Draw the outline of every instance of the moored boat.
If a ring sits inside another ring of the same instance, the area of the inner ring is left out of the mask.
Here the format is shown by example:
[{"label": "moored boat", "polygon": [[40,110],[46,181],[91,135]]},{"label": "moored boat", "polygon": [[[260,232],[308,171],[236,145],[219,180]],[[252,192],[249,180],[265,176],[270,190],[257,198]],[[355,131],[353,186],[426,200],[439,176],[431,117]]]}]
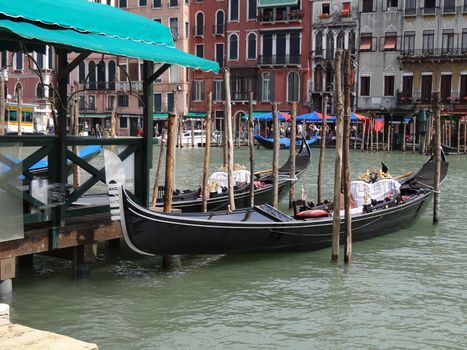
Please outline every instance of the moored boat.
[{"label": "moored boat", "polygon": [[[133,202],[125,189],[120,188],[120,216],[125,239],[130,248],[142,254],[153,255],[196,254],[208,254],[311,251],[331,246],[333,216],[315,217],[293,217],[279,211],[268,205],[258,205],[252,208],[238,210],[207,213],[158,213],[142,207]],[[353,241],[358,241],[394,232],[413,225],[423,213],[428,205],[433,193],[433,159],[432,157],[421,168],[402,179],[397,187],[400,192],[392,198],[371,204],[352,216]],[[447,174],[448,164],[443,154],[441,179],[443,182]]]}]

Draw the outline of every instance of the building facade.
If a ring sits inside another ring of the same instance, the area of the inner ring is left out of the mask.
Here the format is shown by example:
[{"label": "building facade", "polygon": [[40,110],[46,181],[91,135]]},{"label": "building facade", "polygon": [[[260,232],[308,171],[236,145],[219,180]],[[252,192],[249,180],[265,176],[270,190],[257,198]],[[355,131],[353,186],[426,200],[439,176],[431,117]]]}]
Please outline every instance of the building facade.
[{"label": "building facade", "polygon": [[[336,49],[350,49],[354,60],[356,52],[356,40],[359,31],[358,20],[359,16],[358,9],[358,0],[331,2],[328,0],[317,0],[313,2],[312,33],[311,38],[312,42],[311,61],[312,72],[311,93],[311,105],[313,110],[321,112],[323,107],[323,97],[328,95],[329,101],[327,113],[331,114],[335,113],[334,95],[335,65],[335,55]],[[354,104],[355,96],[354,92],[352,100],[352,105]]]},{"label": "building facade", "polygon": [[[254,111],[271,112],[271,103],[277,101],[279,110],[290,111],[292,102],[298,102],[298,113],[308,112],[310,107],[308,90],[309,78],[310,26],[311,6],[309,1],[235,0],[216,1],[198,0],[190,4],[190,20],[193,31],[190,52],[204,58],[215,60],[224,68],[229,69],[232,111],[237,129],[242,116],[248,114],[249,93],[253,91]],[[210,90],[213,95],[213,108],[216,118],[216,128],[221,129],[224,112],[224,77],[222,69],[219,74],[205,73],[194,71],[191,76],[192,89],[190,103],[190,110],[200,112],[207,111],[207,95]]]}]

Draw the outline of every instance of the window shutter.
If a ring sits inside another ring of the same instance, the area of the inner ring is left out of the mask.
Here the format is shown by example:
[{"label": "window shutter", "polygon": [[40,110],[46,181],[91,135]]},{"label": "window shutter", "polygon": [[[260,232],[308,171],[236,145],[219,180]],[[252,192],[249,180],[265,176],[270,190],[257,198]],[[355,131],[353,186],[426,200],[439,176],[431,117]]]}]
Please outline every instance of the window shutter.
[{"label": "window shutter", "polygon": [[205,80],[201,81],[201,92],[200,97],[201,95],[201,100],[203,100],[204,102],[205,98],[205,81],[203,81]]}]

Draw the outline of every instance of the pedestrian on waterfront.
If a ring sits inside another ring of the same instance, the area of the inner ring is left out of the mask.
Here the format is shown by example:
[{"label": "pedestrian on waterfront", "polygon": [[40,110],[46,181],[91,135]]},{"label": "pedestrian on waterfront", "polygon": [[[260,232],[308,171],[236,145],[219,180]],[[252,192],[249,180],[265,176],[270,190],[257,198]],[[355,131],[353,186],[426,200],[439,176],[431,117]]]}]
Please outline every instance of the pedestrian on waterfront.
[{"label": "pedestrian on waterfront", "polygon": [[101,138],[102,136],[100,128],[100,125],[97,123],[96,122],[95,128],[96,136],[97,138]]}]

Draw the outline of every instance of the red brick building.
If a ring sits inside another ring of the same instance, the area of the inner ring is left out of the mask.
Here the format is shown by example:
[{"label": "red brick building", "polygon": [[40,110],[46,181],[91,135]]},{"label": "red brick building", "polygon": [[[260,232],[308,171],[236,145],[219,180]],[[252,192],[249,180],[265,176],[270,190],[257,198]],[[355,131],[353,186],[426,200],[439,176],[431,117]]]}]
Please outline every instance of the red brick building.
[{"label": "red brick building", "polygon": [[[271,102],[278,102],[280,111],[290,111],[292,102],[299,102],[298,114],[309,112],[309,69],[311,5],[309,1],[295,0],[234,0],[218,1],[194,0],[190,5],[191,40],[190,45],[190,52],[201,57],[217,61],[222,67],[231,69],[231,86],[232,114],[238,123],[239,117],[248,113],[249,92],[254,91],[255,111],[271,111]],[[190,79],[191,85],[190,111],[203,112],[207,111],[207,95],[210,90],[213,94],[213,108],[219,129],[224,113],[224,98],[223,71],[217,74],[194,71]]]}]

